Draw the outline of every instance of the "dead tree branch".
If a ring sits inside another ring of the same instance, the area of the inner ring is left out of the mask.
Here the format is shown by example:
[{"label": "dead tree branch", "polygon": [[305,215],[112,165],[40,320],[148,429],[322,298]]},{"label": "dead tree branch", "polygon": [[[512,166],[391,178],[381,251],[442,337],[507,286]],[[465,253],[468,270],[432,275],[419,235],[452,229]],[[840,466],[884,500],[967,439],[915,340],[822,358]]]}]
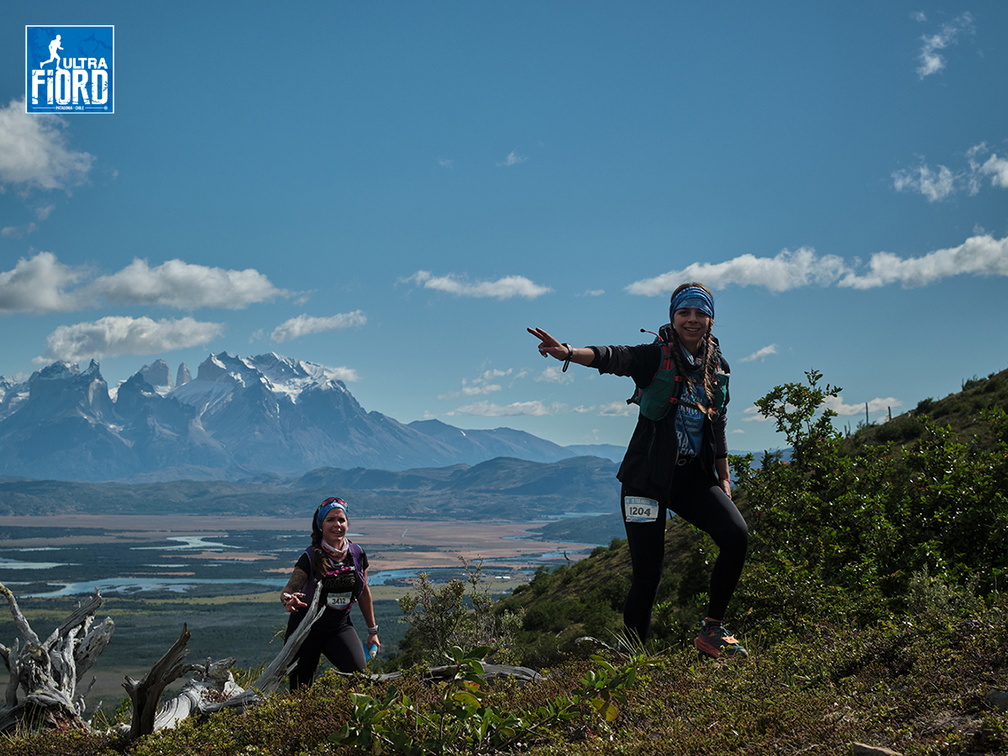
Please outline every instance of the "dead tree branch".
[{"label": "dead tree branch", "polygon": [[[179,639],[145,677],[141,684],[128,678],[124,685],[133,703],[133,715],[128,737],[133,738],[163,729],[173,727],[189,716],[206,714],[226,708],[246,708],[259,702],[263,696],[275,692],[293,666],[295,656],[311,628],[325,610],[325,606],[319,604],[320,591],[316,591],[305,618],[287,640],[277,657],[268,664],[257,680],[246,691],[236,684],[230,671],[235,659],[225,659],[214,662],[208,659],[204,665],[184,665],[189,634],[185,626]],[[191,672],[195,674],[176,697],[159,706],[160,695],[168,684]]]},{"label": "dead tree branch", "polygon": [[154,732],[155,719],[161,695],[165,687],[189,671],[183,663],[188,652],[187,645],[190,634],[185,624],[179,638],[167,652],[152,667],[142,680],[137,681],[127,676],[123,684],[132,702],[132,719],[129,734],[131,739]]},{"label": "dead tree branch", "polygon": [[114,625],[109,617],[94,627],[94,614],[104,601],[98,592],[72,612],[65,622],[42,641],[24,616],[12,592],[0,583],[0,595],[6,598],[20,637],[11,648],[0,646],[0,654],[10,674],[3,705],[0,709],[0,732],[5,732],[22,724],[28,724],[35,728],[72,728],[88,730],[88,725],[82,718],[84,707],[83,695],[78,692],[78,684],[111,639]]},{"label": "dead tree branch", "polygon": [[[0,594],[7,599],[20,636],[11,649],[0,644],[0,654],[10,673],[4,706],[0,708],[0,734],[15,727],[90,729],[83,719],[84,699],[77,686],[110,641],[114,626],[110,617],[94,625],[94,614],[103,602],[97,590],[42,642],[24,617],[12,592],[0,583]],[[208,714],[226,708],[246,709],[276,691],[292,668],[298,650],[326,607],[319,602],[321,591],[316,591],[305,617],[276,656],[247,690],[237,685],[231,673],[232,658],[192,665],[186,663],[190,633],[185,624],[178,639],[139,682],[127,676],[123,685],[132,703],[131,724],[120,728],[121,734],[132,740],[175,725],[191,716]],[[490,677],[507,676],[529,681],[540,679],[537,672],[526,668],[484,664],[484,673]],[[167,686],[191,672],[192,676],[176,697],[161,705],[161,696]],[[449,679],[458,671],[454,665],[430,668],[426,679],[433,681]],[[368,676],[375,681],[395,680],[401,673]]]}]

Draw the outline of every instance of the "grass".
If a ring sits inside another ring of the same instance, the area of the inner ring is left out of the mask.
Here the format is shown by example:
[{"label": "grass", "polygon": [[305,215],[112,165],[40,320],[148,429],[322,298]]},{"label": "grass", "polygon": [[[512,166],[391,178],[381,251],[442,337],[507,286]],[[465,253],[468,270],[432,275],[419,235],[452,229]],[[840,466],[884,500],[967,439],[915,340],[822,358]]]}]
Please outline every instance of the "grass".
[{"label": "grass", "polygon": [[[96,677],[96,682],[86,699],[90,712],[99,706],[106,712],[115,709],[125,694],[122,685],[125,675],[140,680],[178,638],[185,622],[191,634],[188,659],[196,664],[208,659],[235,658],[238,668],[258,667],[271,660],[282,647],[286,616],[274,592],[242,595],[178,596],[164,592],[154,595],[107,597],[97,616],[98,621],[109,615],[116,626],[110,643],[87,678]],[[63,622],[78,604],[80,597],[62,597],[55,599],[34,598],[20,600],[19,605],[35,631],[43,638]],[[382,629],[382,641],[386,645],[385,660],[395,653],[406,627],[397,621],[401,614],[395,600],[403,589],[381,587],[382,596],[376,600],[375,607]],[[0,641],[10,646],[18,635],[5,603],[0,609]],[[0,663],[0,689],[6,687],[9,676],[5,667]],[[355,609],[354,623],[359,630],[365,624]]]},{"label": "grass", "polygon": [[[788,630],[749,628],[743,639],[752,655],[746,660],[710,660],[685,647],[649,648],[635,658],[608,657],[618,667],[637,666],[637,677],[611,724],[585,709],[585,717],[525,739],[512,751],[543,756],[682,754],[847,754],[855,742],[891,748],[905,755],[1008,753],[1008,714],[987,702],[988,691],[1008,689],[1008,597],[997,596],[985,616],[964,618],[927,610],[860,629],[850,625],[802,625]],[[194,753],[233,754],[354,754],[362,751],[333,745],[328,737],[352,717],[352,692],[384,698],[391,684],[338,676],[329,672],[302,694],[278,694],[246,713],[224,712],[142,740],[127,751],[134,756],[189,756]],[[578,688],[594,662],[582,656],[569,658],[546,672],[540,683],[493,682],[485,685],[483,707],[502,712],[529,712]],[[72,751],[77,756],[114,756],[123,745],[111,736],[67,733],[13,737],[0,741],[0,752],[12,756],[48,756]],[[436,709],[441,690],[409,674],[396,685],[421,712]],[[445,754],[472,753],[459,738],[443,744]]]}]

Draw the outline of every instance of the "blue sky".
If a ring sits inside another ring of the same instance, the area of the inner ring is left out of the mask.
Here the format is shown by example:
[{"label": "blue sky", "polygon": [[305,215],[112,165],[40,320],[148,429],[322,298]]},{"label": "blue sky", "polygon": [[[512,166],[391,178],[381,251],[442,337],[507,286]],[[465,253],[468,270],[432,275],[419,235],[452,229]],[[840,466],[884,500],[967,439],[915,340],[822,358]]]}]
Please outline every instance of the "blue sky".
[{"label": "blue sky", "polygon": [[[93,356],[112,387],[155,358],[196,368],[212,351],[251,356],[271,351],[339,369],[362,406],[405,422],[433,417],[463,428],[514,427],[562,443],[625,443],[634,422],[625,405],[629,381],[541,359],[525,326],[539,326],[574,345],[636,343],[667,320],[668,293],[682,280],[701,280],[717,294],[716,332],[733,369],[729,443],[740,451],[779,447],[784,441],[751,410],[754,399],[813,368],[842,389],[838,426],[874,421],[959,390],[964,380],[1005,369],[1008,336],[1008,2],[724,2],[452,2],[158,3],[7,0],[0,29],[0,375],[22,379],[56,359],[87,364]],[[25,25],[115,25],[115,114],[29,115],[25,112]]]}]

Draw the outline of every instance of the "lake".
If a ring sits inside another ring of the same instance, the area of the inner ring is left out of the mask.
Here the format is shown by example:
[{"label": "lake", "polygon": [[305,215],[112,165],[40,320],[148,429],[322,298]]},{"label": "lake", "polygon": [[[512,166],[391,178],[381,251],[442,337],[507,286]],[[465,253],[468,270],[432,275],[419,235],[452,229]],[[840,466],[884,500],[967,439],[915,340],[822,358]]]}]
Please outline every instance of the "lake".
[{"label": "lake", "polygon": [[[99,590],[105,601],[96,617],[109,616],[117,623],[113,639],[93,670],[97,680],[94,693],[86,697],[90,707],[96,706],[95,695],[117,704],[124,675],[141,678],[178,637],[184,623],[191,633],[190,659],[236,657],[236,667],[255,668],[278,654],[286,618],[277,596],[310,538],[309,518],[191,516],[169,515],[69,515],[0,517],[0,581],[12,591],[34,631],[44,638],[65,619],[82,597]],[[350,538],[365,548],[386,655],[394,655],[405,628],[396,602],[422,571],[436,583],[465,575],[461,557],[471,565],[482,558],[482,574],[497,593],[529,580],[540,565],[553,566],[583,558],[597,545],[540,539],[538,531],[550,522],[352,519]],[[10,647],[18,636],[10,611],[0,612],[0,642]],[[0,667],[0,685],[6,685],[6,670]],[[355,611],[355,626],[363,625]]]},{"label": "lake", "polygon": [[[89,594],[96,588],[104,594],[144,591],[162,591],[199,595],[204,586],[280,588],[285,583],[292,566],[311,538],[307,529],[287,518],[245,517],[67,515],[63,516],[0,516],[0,580],[19,597],[34,598]],[[460,573],[460,556],[469,562],[482,558],[484,573],[517,580],[526,579],[537,567],[580,559],[598,544],[567,543],[541,540],[536,531],[548,522],[533,523],[365,519],[352,521],[350,537],[368,553],[372,586],[404,584],[424,571],[436,578]]]}]

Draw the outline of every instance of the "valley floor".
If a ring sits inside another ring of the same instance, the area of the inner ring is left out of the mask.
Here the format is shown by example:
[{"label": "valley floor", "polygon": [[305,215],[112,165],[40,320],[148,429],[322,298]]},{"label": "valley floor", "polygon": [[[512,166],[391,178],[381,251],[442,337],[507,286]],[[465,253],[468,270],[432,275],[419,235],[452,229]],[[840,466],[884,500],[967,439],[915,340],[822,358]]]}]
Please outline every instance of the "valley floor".
[{"label": "valley floor", "polygon": [[[140,679],[179,636],[185,623],[191,634],[189,659],[236,657],[238,668],[256,668],[272,659],[280,650],[286,617],[276,598],[294,562],[309,540],[307,522],[275,517],[207,517],[164,514],[147,516],[124,515],[0,516],[0,581],[12,591],[36,633],[46,635],[66,618],[81,598],[98,588],[106,599],[97,618],[112,617],[116,626],[113,640],[93,671],[96,681],[87,699],[89,706],[115,707],[123,695],[122,684],[125,675]],[[482,558],[483,574],[497,593],[529,580],[537,567],[582,559],[596,544],[537,540],[538,530],[547,524],[494,521],[354,519],[350,536],[368,551],[372,587],[387,657],[395,654],[405,628],[397,602],[419,573],[426,572],[437,582],[464,574],[460,556],[471,564]],[[12,614],[0,607],[0,643],[11,647],[17,636]],[[6,685],[6,669],[0,668],[0,685]]]}]

